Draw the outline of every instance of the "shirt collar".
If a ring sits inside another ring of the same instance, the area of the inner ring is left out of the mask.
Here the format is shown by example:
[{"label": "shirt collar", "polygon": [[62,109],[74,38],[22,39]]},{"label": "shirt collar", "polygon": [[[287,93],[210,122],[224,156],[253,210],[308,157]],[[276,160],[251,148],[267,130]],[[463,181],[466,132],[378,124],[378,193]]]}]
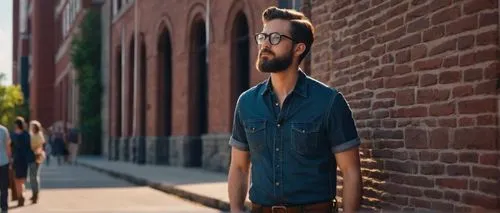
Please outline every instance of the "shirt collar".
[{"label": "shirt collar", "polygon": [[[296,93],[301,96],[305,98],[309,97],[308,96],[307,85],[306,77],[307,78],[306,74],[299,68],[298,73],[299,71],[299,75],[296,84],[292,93]],[[272,91],[272,84],[271,79],[269,76],[268,79],[265,81],[264,86],[261,90],[261,95],[265,95],[267,92]]]}]

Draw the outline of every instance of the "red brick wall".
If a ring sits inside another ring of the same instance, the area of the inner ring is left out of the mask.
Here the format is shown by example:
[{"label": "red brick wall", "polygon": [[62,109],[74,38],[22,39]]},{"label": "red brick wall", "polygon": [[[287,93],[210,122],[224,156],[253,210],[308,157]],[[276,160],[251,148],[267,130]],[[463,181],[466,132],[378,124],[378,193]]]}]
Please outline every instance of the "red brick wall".
[{"label": "red brick wall", "polygon": [[499,70],[498,19],[498,0],[372,0],[352,1],[348,0],[326,1],[313,1],[312,20],[318,30],[312,57],[312,75],[345,93],[354,115],[362,141],[362,170],[364,187],[363,204],[376,208],[409,210],[419,208],[439,210],[447,212],[466,211],[479,207],[491,209],[500,209],[500,171],[498,106],[499,94],[497,88]]}]

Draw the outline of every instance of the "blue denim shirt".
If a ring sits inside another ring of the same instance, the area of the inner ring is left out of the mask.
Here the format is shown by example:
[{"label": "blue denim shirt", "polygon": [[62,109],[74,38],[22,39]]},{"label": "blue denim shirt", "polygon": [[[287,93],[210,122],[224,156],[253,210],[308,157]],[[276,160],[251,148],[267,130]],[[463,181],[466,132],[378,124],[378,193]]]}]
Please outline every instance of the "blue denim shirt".
[{"label": "blue denim shirt", "polygon": [[273,92],[270,78],[246,91],[239,97],[235,111],[232,134],[229,144],[237,149],[250,152],[251,168],[249,197],[252,202],[262,205],[297,205],[308,204],[332,200],[336,193],[336,162],[333,154],[358,146],[360,142],[351,111],[346,101],[341,93],[307,76],[299,70],[299,77],[294,89],[286,98],[281,109],[276,96]]}]

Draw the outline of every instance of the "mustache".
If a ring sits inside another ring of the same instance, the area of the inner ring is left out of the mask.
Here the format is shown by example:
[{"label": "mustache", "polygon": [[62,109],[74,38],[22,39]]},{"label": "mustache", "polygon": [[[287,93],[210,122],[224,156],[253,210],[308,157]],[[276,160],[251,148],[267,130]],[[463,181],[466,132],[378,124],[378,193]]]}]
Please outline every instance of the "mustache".
[{"label": "mustache", "polygon": [[263,49],[261,50],[259,55],[262,55],[263,53],[272,54],[270,55],[275,55],[273,52],[267,49]]}]

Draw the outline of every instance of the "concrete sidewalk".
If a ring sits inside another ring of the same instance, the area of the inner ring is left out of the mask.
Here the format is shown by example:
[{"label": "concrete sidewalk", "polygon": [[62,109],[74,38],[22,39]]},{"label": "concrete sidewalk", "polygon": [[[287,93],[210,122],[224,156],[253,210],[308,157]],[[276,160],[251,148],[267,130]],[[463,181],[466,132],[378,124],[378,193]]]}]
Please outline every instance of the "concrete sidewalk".
[{"label": "concrete sidewalk", "polygon": [[[135,184],[149,186],[155,189],[171,194],[199,203],[203,205],[225,211],[229,211],[229,201],[227,189],[227,174],[208,171],[202,169],[173,167],[169,166],[149,165],[139,165],[127,162],[113,161],[108,161],[107,159],[96,157],[79,157],[77,161],[78,164],[107,174],[118,178],[126,180]],[[246,206],[249,207],[250,203],[247,196]]]}]

